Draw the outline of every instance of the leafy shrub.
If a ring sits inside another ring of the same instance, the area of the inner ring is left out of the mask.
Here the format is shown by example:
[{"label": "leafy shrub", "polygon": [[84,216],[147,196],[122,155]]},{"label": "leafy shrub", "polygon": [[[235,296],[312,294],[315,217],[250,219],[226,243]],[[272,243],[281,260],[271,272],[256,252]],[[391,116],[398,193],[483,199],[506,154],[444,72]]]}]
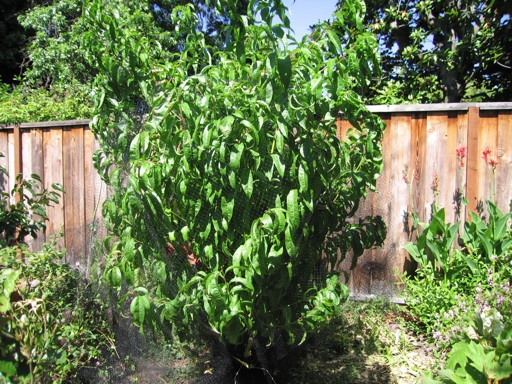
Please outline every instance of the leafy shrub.
[{"label": "leafy shrub", "polygon": [[[90,64],[98,67],[96,110],[92,128],[103,149],[96,156],[96,167],[115,191],[102,210],[116,238],[106,240],[112,252],[104,275],[111,284],[120,288],[124,280],[132,289],[131,309],[135,322],[141,326],[172,325],[175,335],[190,336],[194,328],[223,342],[241,365],[249,368],[251,360],[261,365],[269,345],[278,339],[297,344],[326,324],[349,294],[335,270],[350,251],[355,263],[364,250],[382,243],[386,230],[381,218],[353,219],[361,199],[373,188],[382,166],[381,142],[384,124],[367,110],[357,92],[366,87],[378,66],[376,40],[362,29],[363,1],[345,1],[341,12],[335,15],[332,26],[322,23],[309,39],[293,43],[285,8],[280,1],[253,2],[247,18],[232,11],[225,49],[212,57],[190,7],[177,7],[171,16],[177,26],[175,39],[186,34],[186,42],[173,61],[164,60],[158,43],[146,40],[142,31],[126,27],[125,19],[131,15],[121,1],[114,11],[100,1],[92,1],[85,12],[91,26],[86,45],[90,48]],[[338,138],[336,122],[341,112],[355,127],[344,141]],[[219,10],[234,9],[231,1],[218,1]],[[137,114],[139,104],[148,108]]]},{"label": "leafy shrub", "polygon": [[3,288],[0,298],[0,325],[1,329],[0,376],[12,381],[49,383],[62,382],[76,375],[79,368],[86,366],[94,367],[104,358],[105,354],[112,346],[111,337],[105,315],[104,305],[95,295],[78,271],[68,265],[58,262],[63,256],[63,251],[57,251],[54,244],[47,244],[42,251],[35,253],[28,253],[24,247],[5,247],[0,249],[0,288]]},{"label": "leafy shrub", "polygon": [[53,89],[50,91],[43,88],[32,89],[18,88],[11,90],[9,85],[3,83],[0,87],[0,124],[16,124],[24,122],[36,122],[81,119],[87,119],[91,117],[92,113],[92,103],[90,95],[83,90],[77,89]]},{"label": "leafy shrub", "polygon": [[[46,226],[46,207],[52,203],[57,203],[60,196],[59,192],[63,192],[61,184],[52,184],[52,190],[44,189],[40,186],[41,180],[38,175],[34,174],[29,178],[23,179],[21,175],[17,175],[15,184],[10,192],[0,190],[0,248],[15,245],[24,241],[25,236],[29,235],[37,239],[38,230],[44,230]],[[8,176],[7,170],[0,166],[0,175]],[[0,152],[0,157],[5,156]]]},{"label": "leafy shrub", "polygon": [[[77,373],[78,369],[89,363],[96,362],[112,344],[103,306],[78,271],[60,262],[65,251],[58,251],[53,243],[46,244],[41,252],[29,253],[23,239],[28,235],[37,236],[37,231],[45,229],[46,209],[51,202],[58,203],[59,192],[63,192],[61,185],[54,184],[52,191],[40,188],[38,175],[32,175],[32,179],[22,179],[18,175],[16,184],[10,193],[0,191],[0,290],[0,379],[16,382],[61,382]],[[7,175],[7,171],[0,167],[0,173]],[[14,203],[16,194],[22,198]]]}]

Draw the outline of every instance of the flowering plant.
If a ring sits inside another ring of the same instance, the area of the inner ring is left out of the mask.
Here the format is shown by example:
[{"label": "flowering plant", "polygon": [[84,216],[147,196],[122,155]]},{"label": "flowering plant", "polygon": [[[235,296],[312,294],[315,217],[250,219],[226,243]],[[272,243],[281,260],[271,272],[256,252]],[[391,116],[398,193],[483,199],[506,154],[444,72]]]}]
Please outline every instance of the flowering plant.
[{"label": "flowering plant", "polygon": [[453,346],[446,363],[446,368],[439,372],[439,381],[430,380],[429,383],[509,383],[512,376],[512,323],[504,317],[498,309],[488,307],[479,312],[476,312],[469,326],[457,336],[453,337]]},{"label": "flowering plant", "polygon": [[[512,281],[512,232],[510,224],[512,213],[503,213],[495,203],[495,189],[491,183],[491,199],[487,200],[487,216],[470,212],[461,232],[459,222],[451,224],[446,221],[445,210],[434,205],[429,223],[419,223],[421,231],[416,240],[405,245],[406,249],[419,266],[415,276],[405,276],[405,281],[408,307],[417,316],[431,334],[443,358],[447,358],[444,369],[439,371],[437,379],[427,378],[428,383],[512,383],[512,322],[509,317],[512,312],[512,298],[510,292],[510,285]],[[481,154],[491,174],[493,182],[498,162],[487,146]],[[466,148],[460,144],[455,151],[459,170],[465,166]],[[461,204],[468,204],[463,195],[459,200]],[[436,184],[435,178],[432,187],[435,199]]]}]

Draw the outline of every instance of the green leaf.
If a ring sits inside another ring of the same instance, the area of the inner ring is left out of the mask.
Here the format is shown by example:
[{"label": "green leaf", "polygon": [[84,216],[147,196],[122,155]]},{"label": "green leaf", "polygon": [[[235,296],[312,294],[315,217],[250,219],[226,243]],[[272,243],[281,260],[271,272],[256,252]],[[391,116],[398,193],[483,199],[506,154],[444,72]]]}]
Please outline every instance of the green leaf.
[{"label": "green leaf", "polygon": [[325,31],[329,39],[335,47],[337,51],[336,54],[341,54],[343,53],[343,49],[340,42],[339,37],[337,33],[334,29],[330,28],[327,28],[326,31]]},{"label": "green leaf", "polygon": [[221,120],[219,124],[219,128],[224,136],[227,137],[230,135],[234,121],[235,120],[233,116],[229,115],[228,115]]},{"label": "green leaf", "polygon": [[254,183],[252,171],[249,169],[244,169],[242,172],[242,187],[248,199],[250,199],[253,193],[254,187]]},{"label": "green leaf", "polygon": [[509,213],[509,214],[501,216],[496,222],[496,223],[493,230],[493,238],[496,242],[497,241],[501,240],[507,232],[508,228],[508,221],[510,220],[512,213]]},{"label": "green leaf", "polygon": [[270,82],[268,82],[266,86],[265,101],[267,104],[271,104],[272,102],[274,92],[272,83]]},{"label": "green leaf", "polygon": [[233,197],[228,200],[225,196],[222,196],[221,201],[221,207],[222,213],[224,217],[228,223],[230,222],[233,216],[233,212],[234,206],[235,201]]},{"label": "green leaf", "polygon": [[158,280],[160,284],[164,284],[165,283],[167,279],[167,275],[166,266],[164,262],[162,261],[156,261],[153,267],[153,273],[154,275]]},{"label": "green leaf", "polygon": [[446,367],[454,372],[458,366],[464,368],[468,362],[468,358],[467,353],[469,346],[467,343],[461,342],[457,342],[453,347],[449,357],[446,362]]},{"label": "green leaf", "polygon": [[135,256],[135,240],[131,237],[125,236],[122,240],[124,257],[130,262],[134,262]]},{"label": "green leaf", "polygon": [[298,190],[292,189],[287,196],[287,207],[286,205],[288,223],[290,224],[292,231],[296,231],[299,227],[301,218],[299,206],[299,197]]},{"label": "green leaf", "polygon": [[111,285],[112,287],[117,288],[121,287],[122,280],[122,276],[120,268],[117,264],[106,271],[106,275],[105,276],[107,283]]},{"label": "green leaf", "polygon": [[150,304],[149,299],[147,295],[139,295],[134,297],[130,305],[130,312],[132,316],[134,323],[140,327],[141,332],[143,332],[143,325],[146,318],[146,314],[150,308]]},{"label": "green leaf", "polygon": [[11,361],[0,360],[0,372],[8,378],[15,376],[17,372],[16,365]]},{"label": "green leaf", "polygon": [[479,239],[481,242],[484,248],[488,258],[490,258],[494,253],[493,251],[494,249],[491,243],[487,237],[482,233],[479,231],[477,231],[476,234]]},{"label": "green leaf", "polygon": [[273,162],[274,166],[276,167],[277,173],[278,173],[280,177],[284,177],[286,166],[281,160],[281,158],[279,154],[273,154],[271,155]]},{"label": "green leaf", "polygon": [[230,153],[230,166],[232,170],[238,170],[240,167],[242,157],[244,150],[244,145],[245,144],[241,143],[235,145],[235,149]]},{"label": "green leaf", "polygon": [[281,82],[286,90],[289,88],[292,75],[292,68],[291,59],[289,55],[286,56],[286,57],[282,59],[278,59],[278,70],[280,77]]},{"label": "green leaf", "polygon": [[299,164],[298,174],[298,178],[300,187],[300,190],[301,194],[306,194],[309,190],[308,179],[308,175],[305,170],[303,164]]},{"label": "green leaf", "polygon": [[285,230],[285,246],[286,250],[289,255],[289,256],[293,258],[297,256],[299,251],[299,248],[296,243],[296,233],[292,230],[290,226],[288,225]]}]

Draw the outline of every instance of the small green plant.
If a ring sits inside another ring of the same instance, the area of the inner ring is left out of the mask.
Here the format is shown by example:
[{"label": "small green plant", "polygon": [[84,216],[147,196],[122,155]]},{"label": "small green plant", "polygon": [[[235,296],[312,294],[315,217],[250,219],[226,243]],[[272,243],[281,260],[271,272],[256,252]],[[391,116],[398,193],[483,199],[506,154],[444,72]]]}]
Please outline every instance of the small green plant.
[{"label": "small green plant", "polygon": [[[459,236],[460,223],[452,224],[446,222],[444,210],[436,210],[435,203],[430,222],[421,224],[422,230],[416,241],[407,244],[406,249],[419,266],[416,275],[404,277],[409,310],[418,317],[435,341],[442,356],[447,357],[445,369],[440,371],[436,380],[429,376],[430,383],[512,383],[512,323],[510,317],[512,311],[510,289],[512,278],[512,233],[511,224],[512,212],[503,213],[492,200],[488,200],[486,216],[470,212]],[[494,176],[497,161],[490,157],[491,151],[486,147],[482,156]],[[464,166],[465,148],[459,146],[456,151],[460,169]],[[493,184],[491,180],[491,196],[495,198]],[[461,204],[467,203],[462,196]]]},{"label": "small green plant", "polygon": [[[37,236],[37,231],[45,229],[46,209],[51,202],[58,203],[59,192],[63,192],[61,185],[54,185],[52,191],[39,188],[40,178],[34,174],[29,181],[17,176],[17,182],[11,192],[0,192],[0,250],[0,379],[11,382],[61,382],[75,375],[79,368],[90,363],[99,363],[103,356],[113,345],[105,315],[104,306],[78,271],[60,261],[65,251],[57,249],[54,242],[45,244],[42,250],[35,253],[29,252],[24,240],[27,235]],[[6,169],[0,168],[0,172],[7,175]]]},{"label": "small green plant", "polygon": [[[38,231],[45,229],[47,220],[46,209],[51,203],[57,203],[60,196],[64,191],[60,184],[52,184],[52,190],[41,188],[41,180],[38,175],[32,174],[30,179],[24,179],[21,175],[17,175],[15,184],[11,191],[7,192],[0,190],[0,248],[15,245],[23,242],[26,235],[30,235],[36,239]],[[7,170],[0,166],[0,175],[8,176]],[[0,157],[5,156],[0,152]]]},{"label": "small green plant", "polygon": [[446,361],[445,369],[439,371],[436,381],[430,375],[427,383],[476,383],[503,384],[512,382],[512,322],[509,317],[512,310],[512,299],[510,293],[510,284],[508,280],[495,281],[490,277],[486,290],[479,286],[477,296],[475,300],[476,310],[463,317],[465,322],[454,330],[451,335],[451,350]]}]

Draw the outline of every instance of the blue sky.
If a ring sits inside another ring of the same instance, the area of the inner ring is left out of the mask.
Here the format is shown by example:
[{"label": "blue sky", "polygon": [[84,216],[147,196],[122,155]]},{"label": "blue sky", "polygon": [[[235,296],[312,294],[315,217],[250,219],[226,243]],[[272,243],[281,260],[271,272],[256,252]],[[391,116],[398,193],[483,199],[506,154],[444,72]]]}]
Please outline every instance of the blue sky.
[{"label": "blue sky", "polygon": [[334,12],[337,0],[294,0],[283,0],[284,3],[290,11],[289,16],[292,28],[294,29],[296,38],[300,40],[309,30],[309,26],[320,20],[325,20],[331,17]]}]

